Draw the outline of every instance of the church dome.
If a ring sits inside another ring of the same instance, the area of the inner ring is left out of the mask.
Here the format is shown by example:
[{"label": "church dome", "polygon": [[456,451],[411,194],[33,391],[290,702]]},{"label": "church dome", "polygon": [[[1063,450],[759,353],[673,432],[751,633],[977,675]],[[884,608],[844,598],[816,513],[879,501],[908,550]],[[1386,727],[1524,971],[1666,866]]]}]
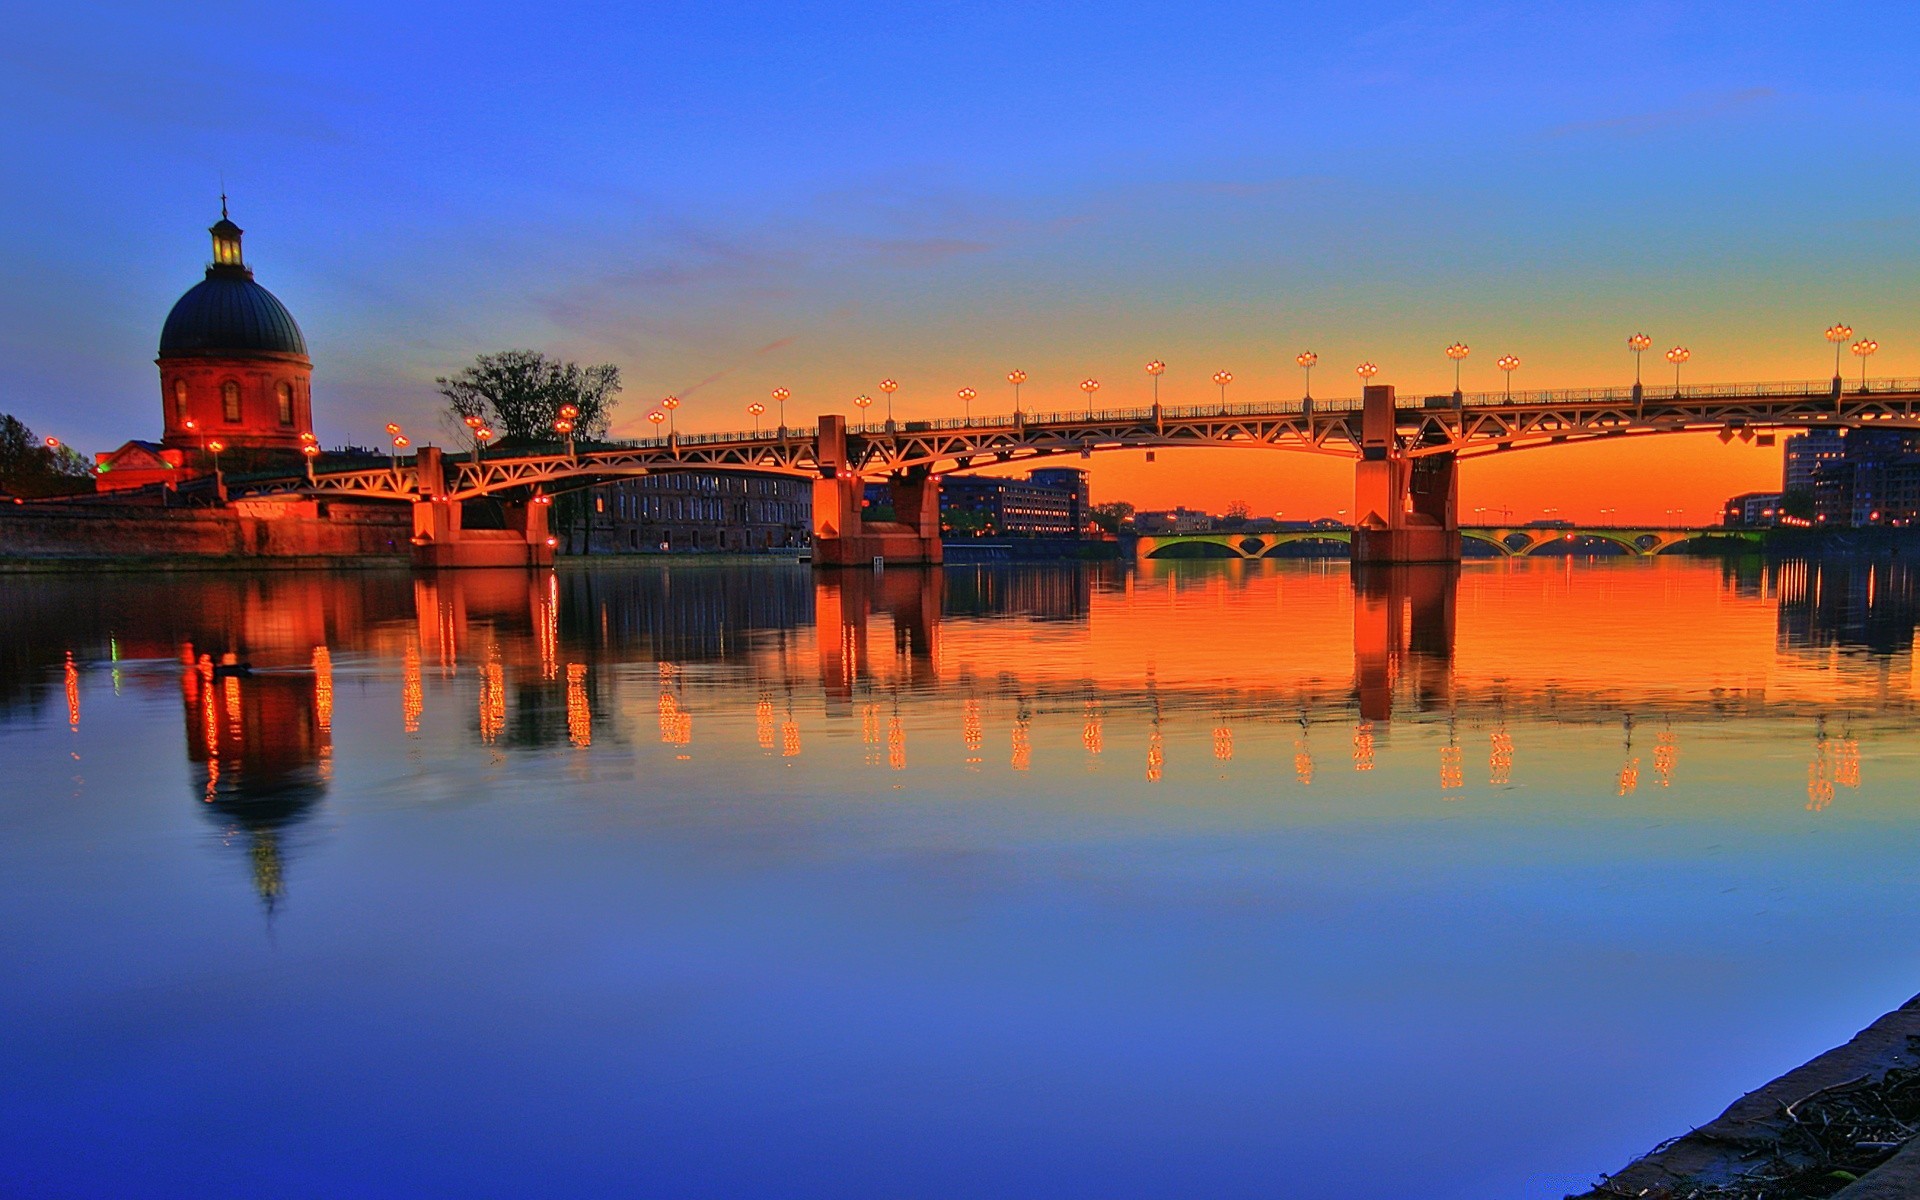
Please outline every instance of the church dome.
[{"label": "church dome", "polygon": [[185,293],[174,305],[163,326],[159,349],[160,357],[270,354],[309,357],[304,337],[289,311],[276,296],[254,281],[252,272],[240,258],[241,230],[222,213],[222,220],[212,227],[214,262],[208,266],[205,279]]}]

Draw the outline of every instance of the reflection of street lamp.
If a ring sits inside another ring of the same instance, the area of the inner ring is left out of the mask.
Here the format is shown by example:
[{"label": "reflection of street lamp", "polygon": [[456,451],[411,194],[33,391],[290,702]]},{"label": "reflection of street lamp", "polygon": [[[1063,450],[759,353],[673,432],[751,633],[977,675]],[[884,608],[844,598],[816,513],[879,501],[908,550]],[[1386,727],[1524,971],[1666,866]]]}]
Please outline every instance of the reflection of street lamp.
[{"label": "reflection of street lamp", "polygon": [[1355,368],[1356,374],[1363,380],[1363,387],[1368,386],[1367,382],[1379,373],[1377,365],[1370,361],[1364,361]]},{"label": "reflection of street lamp", "polygon": [[1878,348],[1878,342],[1872,339],[1863,339],[1852,345],[1851,352],[1860,359],[1861,373],[1861,391],[1865,392],[1867,388],[1867,358],[1876,352]]},{"label": "reflection of street lamp", "polygon": [[1090,421],[1093,415],[1093,396],[1100,386],[1098,381],[1088,377],[1080,383],[1079,387],[1087,396],[1087,416]]},{"label": "reflection of street lamp", "polygon": [[1295,361],[1302,368],[1305,375],[1305,387],[1304,398],[1311,400],[1311,370],[1318,360],[1317,352],[1305,351],[1296,356]]},{"label": "reflection of street lamp", "polygon": [[1677,346],[1667,351],[1665,357],[1675,368],[1675,393],[1676,399],[1680,394],[1681,366],[1690,359],[1690,350],[1683,346]]},{"label": "reflection of street lamp", "polygon": [[1233,377],[1230,371],[1220,370],[1212,375],[1212,380],[1220,389],[1221,406],[1224,414],[1226,406],[1226,393],[1227,385],[1232,382]]},{"label": "reflection of street lamp", "polygon": [[670,395],[661,400],[661,406],[667,411],[669,419],[669,436],[675,436],[674,415],[681,402],[677,396]]},{"label": "reflection of street lamp", "polygon": [[766,406],[759,402],[752,402],[747,409],[754,419],[754,436],[758,438],[760,431],[759,419],[766,411]]},{"label": "reflection of street lamp", "polygon": [[1825,330],[1823,336],[1833,345],[1835,357],[1834,378],[1836,390],[1840,383],[1841,376],[1842,348],[1855,331],[1843,322],[1837,322]]},{"label": "reflection of street lamp", "polygon": [[891,378],[885,378],[877,385],[886,397],[887,409],[887,424],[890,431],[894,421],[893,395],[899,386],[897,382]]},{"label": "reflection of street lamp", "polygon": [[865,424],[866,411],[873,403],[872,396],[865,394],[860,394],[854,398],[854,403],[861,413],[861,421],[863,428]]},{"label": "reflection of street lamp", "polygon": [[1505,397],[1510,403],[1511,397],[1511,386],[1512,374],[1520,365],[1521,360],[1515,355],[1508,354],[1503,356],[1496,361],[1496,365],[1506,376],[1505,391]]},{"label": "reflection of street lamp", "polygon": [[779,406],[778,419],[778,424],[782,437],[785,433],[784,404],[792,396],[788,388],[780,387],[772,390],[771,397]]},{"label": "reflection of street lamp", "polygon": [[977,395],[976,390],[970,387],[963,387],[957,392],[957,396],[963,403],[965,418],[964,422],[966,426],[971,426],[971,404]]},{"label": "reflection of street lamp", "polygon": [[1634,356],[1635,362],[1635,381],[1634,386],[1637,394],[1641,387],[1641,364],[1643,352],[1652,345],[1652,339],[1643,333],[1637,333],[1627,338],[1627,344]]},{"label": "reflection of street lamp", "polygon": [[1445,354],[1455,363],[1455,381],[1454,395],[1457,400],[1461,395],[1461,372],[1462,362],[1470,354],[1470,347],[1460,342],[1456,342],[1446,347]]}]

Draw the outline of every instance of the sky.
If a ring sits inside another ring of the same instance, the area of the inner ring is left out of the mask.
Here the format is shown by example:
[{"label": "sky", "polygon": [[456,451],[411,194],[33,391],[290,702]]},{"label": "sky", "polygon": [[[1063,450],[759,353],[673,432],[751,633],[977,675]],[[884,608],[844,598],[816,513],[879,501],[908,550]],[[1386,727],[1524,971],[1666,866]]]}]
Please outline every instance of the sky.
[{"label": "sky", "polygon": [[[1025,369],[1024,408],[1075,408],[1081,378],[1100,378],[1102,403],[1148,402],[1147,360],[1164,359],[1163,401],[1208,401],[1215,370],[1232,370],[1231,401],[1298,396],[1297,352],[1317,351],[1316,394],[1354,395],[1362,358],[1405,394],[1450,391],[1449,342],[1466,341],[1465,387],[1498,388],[1497,356],[1520,355],[1516,388],[1630,383],[1629,333],[1691,348],[1688,383],[1827,378],[1833,367],[1821,330],[1840,319],[1881,343],[1875,375],[1918,375],[1920,88],[1910,69],[1920,10],[1884,3],[1833,10],[1797,3],[948,4],[126,5],[28,1],[0,45],[1,217],[15,234],[0,245],[0,408],[89,452],[160,432],[156,337],[171,302],[200,278],[223,185],[258,277],[300,321],[315,361],[314,408],[322,442],[374,444],[385,421],[449,442],[433,382],[483,353],[517,346],[620,367],[626,384],[615,431],[641,435],[655,400],[677,393],[683,431],[745,428],[746,405],[786,386],[796,424],[896,377],[899,417],[958,415],[957,388],[977,388],[976,415],[1012,409],[1005,372]],[[1779,452],[1698,435],[1519,453],[1465,466],[1462,508],[1588,518],[1706,520],[1732,492],[1778,487]],[[1351,468],[1342,459],[1239,450],[1096,454],[1094,498],[1305,516],[1351,507]]]}]

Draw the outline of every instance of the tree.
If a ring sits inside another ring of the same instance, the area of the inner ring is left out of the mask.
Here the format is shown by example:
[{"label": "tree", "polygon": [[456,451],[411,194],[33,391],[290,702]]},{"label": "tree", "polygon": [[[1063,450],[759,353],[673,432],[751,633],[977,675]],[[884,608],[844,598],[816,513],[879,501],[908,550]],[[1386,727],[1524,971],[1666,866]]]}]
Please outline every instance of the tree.
[{"label": "tree", "polygon": [[1815,517],[1816,507],[1814,495],[1809,491],[1802,489],[1789,490],[1783,495],[1780,510],[1783,515],[1798,519],[1811,521]]},{"label": "tree", "polygon": [[552,423],[562,406],[570,403],[580,410],[574,421],[576,436],[588,440],[606,436],[617,392],[621,390],[619,367],[609,363],[584,367],[550,358],[534,350],[509,350],[477,356],[473,364],[452,377],[436,377],[437,390],[448,400],[450,411],[458,421],[474,416],[490,423],[504,440],[537,441],[553,439]]},{"label": "tree", "polygon": [[63,444],[49,446],[42,442],[26,424],[10,414],[0,414],[0,483],[19,483],[25,481],[48,481],[85,478],[91,475],[91,467],[82,456]]},{"label": "tree", "polygon": [[1090,519],[1107,533],[1117,535],[1125,524],[1131,521],[1136,511],[1134,504],[1123,501],[1117,501],[1092,506],[1089,512]]}]

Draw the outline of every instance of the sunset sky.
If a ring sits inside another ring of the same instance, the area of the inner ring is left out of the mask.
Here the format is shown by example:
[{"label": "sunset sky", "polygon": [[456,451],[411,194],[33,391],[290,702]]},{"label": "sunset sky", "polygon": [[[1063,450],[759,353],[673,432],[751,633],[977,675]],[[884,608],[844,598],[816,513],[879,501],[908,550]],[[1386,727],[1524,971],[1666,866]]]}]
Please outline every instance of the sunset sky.
[{"label": "sunset sky", "polygon": [[[1692,348],[1688,382],[1825,378],[1832,366],[1821,329],[1840,318],[1881,342],[1875,375],[1918,375],[1920,96],[1910,67],[1920,16],[1911,6],[1768,4],[1136,4],[579,5],[77,6],[29,2],[0,48],[8,238],[0,253],[0,408],[89,451],[160,433],[155,344],[167,307],[199,277],[223,179],[253,267],[300,320],[316,362],[313,401],[322,441],[373,443],[389,418],[444,441],[432,381],[483,352],[521,345],[623,369],[621,431],[639,433],[657,397],[677,392],[683,430],[745,427],[745,405],[786,385],[793,419],[838,410],[891,374],[899,416],[957,415],[956,388],[978,388],[977,414],[1011,409],[1006,370],[1027,370],[1026,408],[1075,407],[1081,377],[1100,378],[1102,403],[1146,402],[1148,358],[1165,359],[1167,403],[1213,399],[1212,372],[1232,370],[1231,401],[1299,395],[1298,350],[1317,350],[1316,393],[1350,395],[1362,357],[1406,394],[1449,390],[1448,342],[1467,341],[1466,387],[1497,388],[1495,357],[1519,354],[1518,388],[1630,383],[1629,333]],[[1709,519],[1729,493],[1778,485],[1778,452],[1680,437],[1530,452],[1466,467],[1462,505],[1592,519],[1606,506],[1626,520]],[[1350,468],[1338,460],[1237,451],[1096,455],[1095,498],[1318,516],[1351,506]]]}]

